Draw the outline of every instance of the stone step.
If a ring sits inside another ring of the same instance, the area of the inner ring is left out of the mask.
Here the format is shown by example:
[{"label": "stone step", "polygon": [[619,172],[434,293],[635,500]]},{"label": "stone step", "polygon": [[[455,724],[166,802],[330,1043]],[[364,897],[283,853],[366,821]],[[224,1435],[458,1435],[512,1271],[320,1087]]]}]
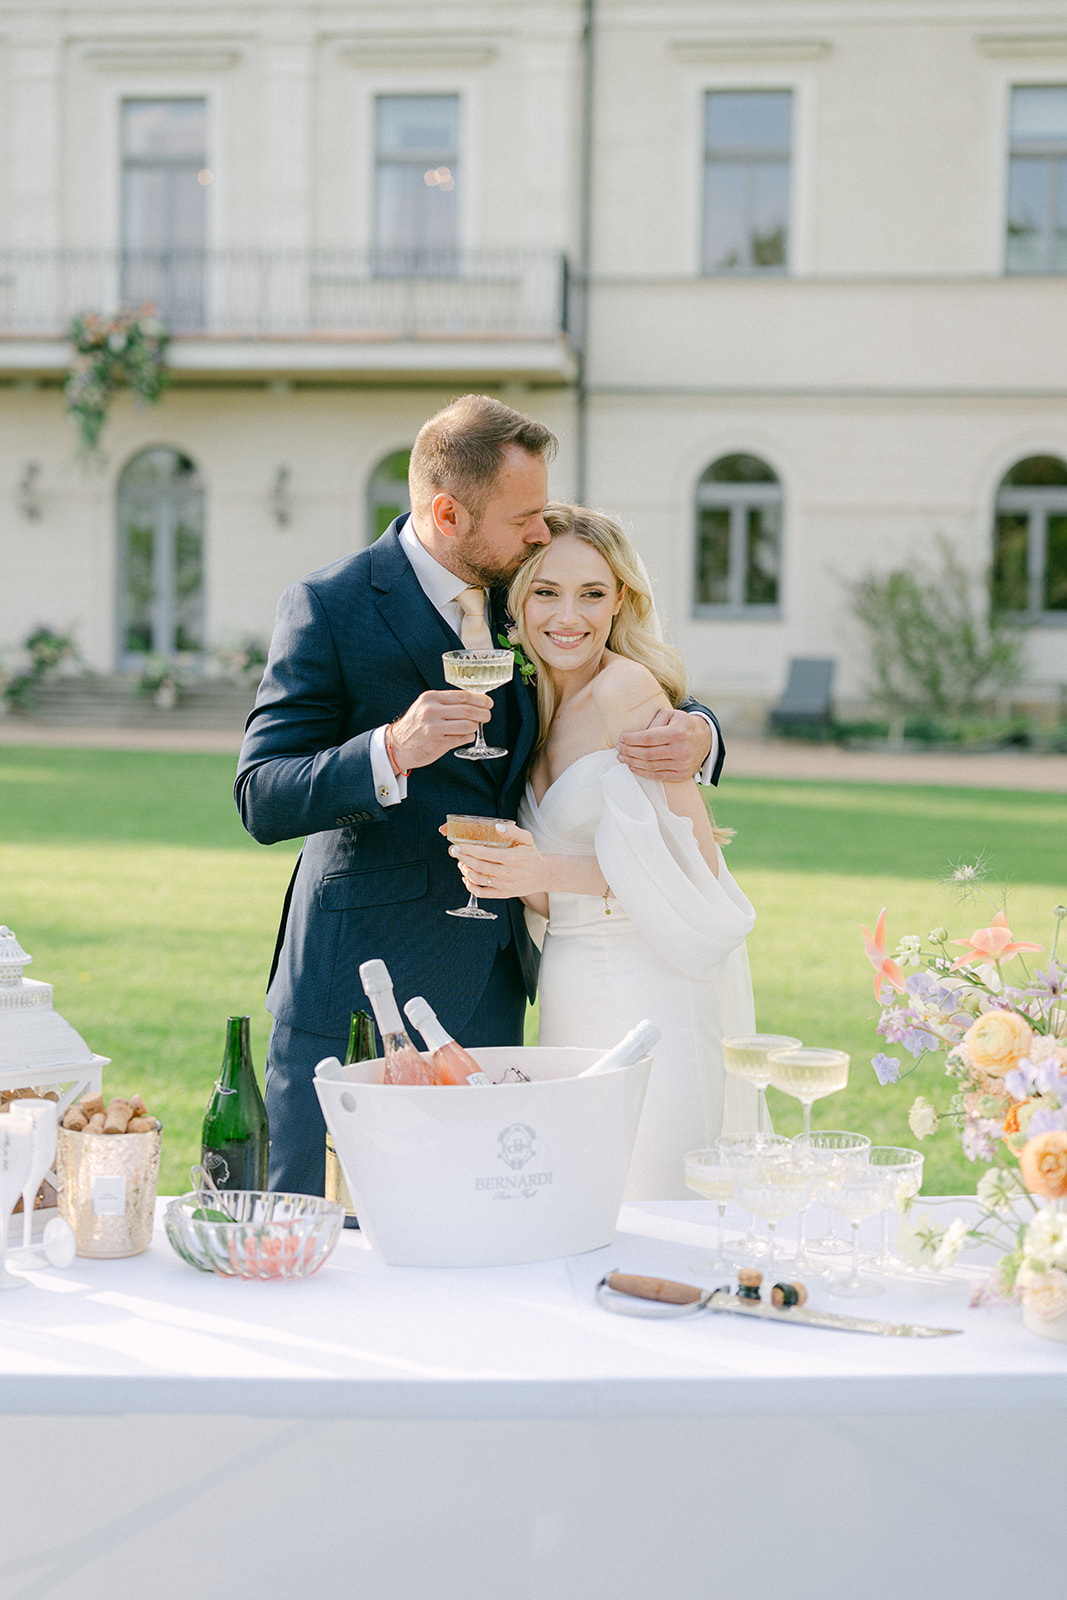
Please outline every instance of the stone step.
[{"label": "stone step", "polygon": [[26,712],[14,712],[12,716],[55,726],[74,725],[109,727],[240,730],[253,704],[256,686],[220,679],[196,679],[181,689],[175,706],[160,706],[152,695],[137,692],[136,680],[119,676],[60,677],[38,687]]}]

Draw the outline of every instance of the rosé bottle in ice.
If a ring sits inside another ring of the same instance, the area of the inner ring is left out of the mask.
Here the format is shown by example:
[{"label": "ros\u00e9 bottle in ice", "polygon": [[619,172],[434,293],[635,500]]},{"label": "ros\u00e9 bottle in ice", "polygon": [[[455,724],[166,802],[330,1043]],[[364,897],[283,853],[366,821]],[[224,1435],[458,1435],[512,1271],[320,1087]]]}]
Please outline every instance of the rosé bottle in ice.
[{"label": "ros\u00e9 bottle in ice", "polygon": [[440,1082],[433,1068],[417,1050],[403,1026],[394,996],[392,982],[385,963],[379,959],[361,963],[359,971],[364,990],[374,1011],[383,1045],[386,1083],[408,1085],[429,1085]]},{"label": "ros\u00e9 bottle in ice", "polygon": [[438,1081],[442,1084],[465,1085],[475,1076],[481,1083],[485,1077],[475,1059],[449,1035],[424,997],[418,995],[406,1003],[404,1009],[409,1021],[422,1035],[431,1054]]}]

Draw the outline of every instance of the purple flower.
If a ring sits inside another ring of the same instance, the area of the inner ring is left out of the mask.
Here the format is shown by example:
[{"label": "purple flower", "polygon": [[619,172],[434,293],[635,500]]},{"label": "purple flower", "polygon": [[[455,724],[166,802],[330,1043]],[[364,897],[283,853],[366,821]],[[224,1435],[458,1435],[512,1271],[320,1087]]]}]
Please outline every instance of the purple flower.
[{"label": "purple flower", "polygon": [[922,1027],[909,1027],[903,1031],[899,1041],[917,1059],[928,1051],[936,1051],[939,1047],[940,1042],[937,1037],[928,1030]]},{"label": "purple flower", "polygon": [[1041,1063],[1033,1075],[1033,1084],[1041,1094],[1049,1095],[1053,1094],[1060,1095],[1067,1089],[1067,1072],[1058,1060],[1051,1058]]},{"label": "purple flower", "polygon": [[883,1086],[889,1083],[898,1081],[900,1077],[900,1062],[898,1058],[890,1057],[880,1051],[873,1059],[871,1063],[877,1077],[879,1084]]},{"label": "purple flower", "polygon": [[1044,1133],[1055,1131],[1067,1131],[1067,1115],[1061,1110],[1038,1110],[1031,1116],[1026,1130],[1028,1138]]},{"label": "purple flower", "polygon": [[929,972],[923,971],[909,975],[905,981],[905,988],[908,993],[927,1001],[937,1000],[940,1004],[939,991],[941,987]]},{"label": "purple flower", "polygon": [[1036,1070],[1029,1058],[1024,1057],[1019,1060],[1018,1067],[1006,1073],[1003,1079],[1005,1086],[1014,1099],[1023,1100],[1028,1098],[1034,1083]]},{"label": "purple flower", "polygon": [[961,1141],[964,1154],[972,1162],[988,1162],[994,1160],[1002,1131],[1002,1124],[996,1120],[966,1118]]},{"label": "purple flower", "polygon": [[1057,962],[1053,961],[1046,972],[1035,968],[1033,976],[1035,981],[1025,992],[1034,997],[1058,999],[1064,994],[1065,971]]}]

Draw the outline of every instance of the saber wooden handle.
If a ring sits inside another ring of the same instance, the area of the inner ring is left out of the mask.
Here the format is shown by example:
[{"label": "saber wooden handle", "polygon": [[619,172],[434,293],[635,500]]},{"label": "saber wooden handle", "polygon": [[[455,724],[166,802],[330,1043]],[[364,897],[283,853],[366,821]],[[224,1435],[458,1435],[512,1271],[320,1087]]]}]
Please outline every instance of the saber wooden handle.
[{"label": "saber wooden handle", "polygon": [[610,1273],[606,1279],[608,1286],[617,1292],[639,1298],[682,1305],[695,1303],[701,1299],[703,1292],[700,1288],[677,1282],[650,1277],[618,1273]]}]

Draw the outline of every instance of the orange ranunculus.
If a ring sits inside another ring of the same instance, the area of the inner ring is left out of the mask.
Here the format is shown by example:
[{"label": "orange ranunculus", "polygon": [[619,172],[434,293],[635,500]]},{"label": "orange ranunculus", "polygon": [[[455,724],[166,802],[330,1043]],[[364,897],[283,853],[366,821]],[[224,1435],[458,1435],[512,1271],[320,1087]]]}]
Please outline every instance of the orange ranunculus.
[{"label": "orange ranunculus", "polygon": [[886,911],[884,907],[877,920],[874,935],[863,925],[865,950],[875,970],[874,985],[875,998],[880,1004],[882,984],[887,981],[892,988],[901,993],[906,990],[903,975],[897,963],[889,956],[885,946],[885,925]]},{"label": "orange ranunculus", "polygon": [[1058,1200],[1067,1195],[1067,1131],[1050,1131],[1033,1136],[1027,1143],[1019,1156],[1020,1172],[1026,1188],[1032,1193],[1040,1194],[1049,1199]]},{"label": "orange ranunculus", "polygon": [[968,953],[955,960],[953,966],[957,968],[979,962],[996,964],[1021,952],[1040,952],[1044,947],[1036,944],[1013,941],[1004,912],[998,912],[989,927],[976,930],[969,939],[951,941],[955,944],[968,946]]},{"label": "orange ranunculus", "polygon": [[1019,1133],[1019,1113],[1022,1107],[1030,1104],[1029,1098],[1014,1104],[1005,1119],[1003,1125],[1003,1131],[1007,1135]]},{"label": "orange ranunculus", "polygon": [[1033,1030],[1027,1021],[1017,1013],[1003,1010],[993,1010],[980,1015],[967,1031],[962,1041],[971,1064],[976,1070],[993,1078],[1001,1077],[1016,1066],[1020,1058],[1027,1054],[1033,1035]]}]

